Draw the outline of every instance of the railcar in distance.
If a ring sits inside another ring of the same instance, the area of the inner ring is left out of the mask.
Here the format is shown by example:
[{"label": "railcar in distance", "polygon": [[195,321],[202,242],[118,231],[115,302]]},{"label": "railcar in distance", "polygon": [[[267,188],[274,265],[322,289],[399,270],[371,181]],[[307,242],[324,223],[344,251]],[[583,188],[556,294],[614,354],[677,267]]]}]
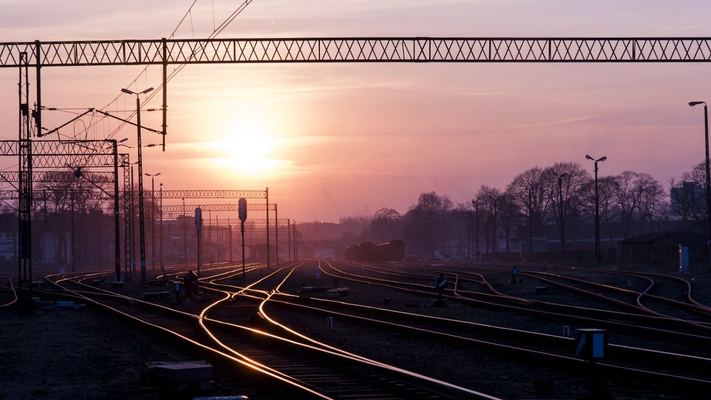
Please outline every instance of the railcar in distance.
[{"label": "railcar in distance", "polygon": [[343,252],[344,257],[348,260],[354,261],[375,262],[402,261],[405,256],[405,243],[401,240],[397,239],[375,245],[370,242],[363,242],[347,247]]}]

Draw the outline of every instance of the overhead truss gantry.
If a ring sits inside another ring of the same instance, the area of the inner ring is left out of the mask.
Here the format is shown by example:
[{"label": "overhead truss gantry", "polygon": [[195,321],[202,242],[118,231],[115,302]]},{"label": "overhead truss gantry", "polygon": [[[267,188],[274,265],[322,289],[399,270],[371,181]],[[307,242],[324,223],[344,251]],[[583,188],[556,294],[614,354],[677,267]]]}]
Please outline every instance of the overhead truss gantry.
[{"label": "overhead truss gantry", "polygon": [[130,40],[23,42],[0,43],[0,67],[18,67],[23,65],[19,55],[26,52],[31,60],[29,65],[38,67],[59,66],[177,64],[223,63],[308,62],[398,62],[450,62],[455,61],[474,62],[528,62],[535,61],[572,62],[638,62],[659,61],[670,62],[711,61],[711,38],[704,37],[454,37],[353,37],[349,38],[242,38],[170,40],[164,39],[142,40]]},{"label": "overhead truss gantry", "polygon": [[[180,214],[193,215],[195,205],[188,205],[184,206],[180,205],[164,205],[161,209],[164,214],[168,214],[169,218],[173,214]],[[237,203],[232,204],[211,204],[199,205],[203,211],[226,212],[237,212],[239,207]],[[277,204],[250,204],[247,205],[247,211],[277,211]]]},{"label": "overhead truss gantry", "polygon": [[593,62],[711,62],[711,37],[491,37],[353,37],[349,38],[239,38],[179,40],[175,39],[24,42],[12,42],[0,43],[0,68],[34,67],[36,71],[36,108],[34,116],[36,125],[41,127],[41,68],[63,66],[154,65],[162,65],[163,75],[163,151],[167,126],[167,66],[180,64],[269,63],[297,63],[308,62],[329,63],[352,62],[560,62],[568,63]]}]

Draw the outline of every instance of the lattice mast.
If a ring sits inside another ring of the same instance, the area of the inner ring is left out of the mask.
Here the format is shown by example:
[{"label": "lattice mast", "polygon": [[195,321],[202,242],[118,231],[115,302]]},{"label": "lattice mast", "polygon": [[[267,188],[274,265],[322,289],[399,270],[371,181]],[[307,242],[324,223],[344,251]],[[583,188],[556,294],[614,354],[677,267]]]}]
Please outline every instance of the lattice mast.
[{"label": "lattice mast", "polygon": [[19,168],[18,202],[19,242],[18,265],[19,308],[21,314],[29,314],[32,309],[31,301],[32,295],[32,259],[31,230],[32,191],[33,187],[32,178],[32,147],[31,136],[32,132],[30,120],[31,116],[29,106],[29,84],[28,80],[29,62],[27,53],[23,51],[20,55],[19,82]]}]

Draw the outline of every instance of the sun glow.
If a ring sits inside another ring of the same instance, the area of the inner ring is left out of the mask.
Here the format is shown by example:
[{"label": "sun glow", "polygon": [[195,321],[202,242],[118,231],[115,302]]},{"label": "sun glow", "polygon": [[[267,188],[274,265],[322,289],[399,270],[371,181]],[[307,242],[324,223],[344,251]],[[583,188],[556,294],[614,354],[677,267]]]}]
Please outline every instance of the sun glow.
[{"label": "sun glow", "polygon": [[224,152],[226,156],[222,161],[231,169],[245,173],[255,174],[265,172],[275,166],[277,162],[269,158],[270,154],[274,147],[275,141],[268,126],[260,121],[255,120],[253,121],[241,121],[233,125],[227,132],[227,136],[226,140],[219,142],[220,150]]}]

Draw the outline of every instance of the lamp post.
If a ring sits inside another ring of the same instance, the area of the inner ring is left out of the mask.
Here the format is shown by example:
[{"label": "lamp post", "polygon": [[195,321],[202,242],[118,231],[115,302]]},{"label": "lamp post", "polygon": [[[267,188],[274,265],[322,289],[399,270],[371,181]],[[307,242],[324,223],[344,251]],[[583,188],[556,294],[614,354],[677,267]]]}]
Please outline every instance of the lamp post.
[{"label": "lamp post", "polygon": [[180,199],[182,199],[183,211],[183,222],[184,244],[184,259],[186,270],[188,267],[188,260],[187,239],[187,235],[186,214],[186,210],[185,201],[184,197]]},{"label": "lamp post", "polygon": [[557,177],[557,181],[559,194],[559,205],[560,221],[561,241],[562,251],[565,251],[564,216],[563,202],[562,187],[562,178],[568,175],[568,173],[562,173],[560,174],[554,171],[551,172]]},{"label": "lamp post", "polygon": [[156,265],[156,253],[155,236],[156,238],[155,231],[155,207],[156,203],[154,185],[154,178],[160,175],[162,173],[150,174],[146,173],[145,175],[151,177],[151,194],[152,198],[151,215],[151,228],[152,250],[152,270],[155,271]]},{"label": "lamp post", "polygon": [[139,188],[139,231],[141,274],[141,284],[146,285],[146,277],[145,242],[145,217],[144,210],[143,187],[142,156],[141,130],[140,109],[140,95],[148,93],[152,91],[154,87],[150,87],[141,92],[134,92],[128,89],[122,88],[121,91],[128,94],[136,95],[137,123],[137,152],[138,176],[139,180],[138,184]]},{"label": "lamp post", "polygon": [[160,240],[159,238],[160,246],[160,260],[161,272],[163,276],[163,281],[166,282],[165,269],[163,255],[163,247],[164,242],[163,237],[163,222],[162,199],[162,192],[163,184],[161,181],[160,186]]},{"label": "lamp post", "polygon": [[478,262],[479,250],[480,252],[479,243],[479,201],[477,200],[472,200],[472,203],[475,209],[475,248],[474,252],[475,258]]},{"label": "lamp post", "polygon": [[493,241],[492,250],[495,255],[494,257],[496,261],[496,254],[498,253],[497,232],[497,204],[498,196],[487,195],[493,202]]},{"label": "lamp post", "polygon": [[[524,188],[526,189],[528,196],[528,226],[529,234],[528,243],[529,241],[528,251],[529,259],[532,253],[532,195],[533,189],[529,187]],[[529,262],[531,260],[526,260]]]},{"label": "lamp post", "polygon": [[471,252],[472,248],[471,243],[471,212],[467,212],[467,232],[468,236],[467,249],[467,257],[470,261],[472,259]]},{"label": "lamp post", "polygon": [[693,101],[689,102],[689,106],[693,107],[697,105],[703,104],[704,106],[705,139],[705,181],[706,189],[705,187],[707,216],[707,247],[709,247],[709,263],[711,263],[711,183],[709,161],[709,146],[708,123],[708,112],[707,103],[704,101]]},{"label": "lamp post", "polygon": [[600,230],[599,207],[599,201],[598,178],[598,163],[603,162],[607,160],[606,156],[596,159],[590,156],[591,155],[586,155],[586,159],[590,160],[594,162],[595,189],[595,252],[596,262],[600,262],[601,245],[600,242]]}]

